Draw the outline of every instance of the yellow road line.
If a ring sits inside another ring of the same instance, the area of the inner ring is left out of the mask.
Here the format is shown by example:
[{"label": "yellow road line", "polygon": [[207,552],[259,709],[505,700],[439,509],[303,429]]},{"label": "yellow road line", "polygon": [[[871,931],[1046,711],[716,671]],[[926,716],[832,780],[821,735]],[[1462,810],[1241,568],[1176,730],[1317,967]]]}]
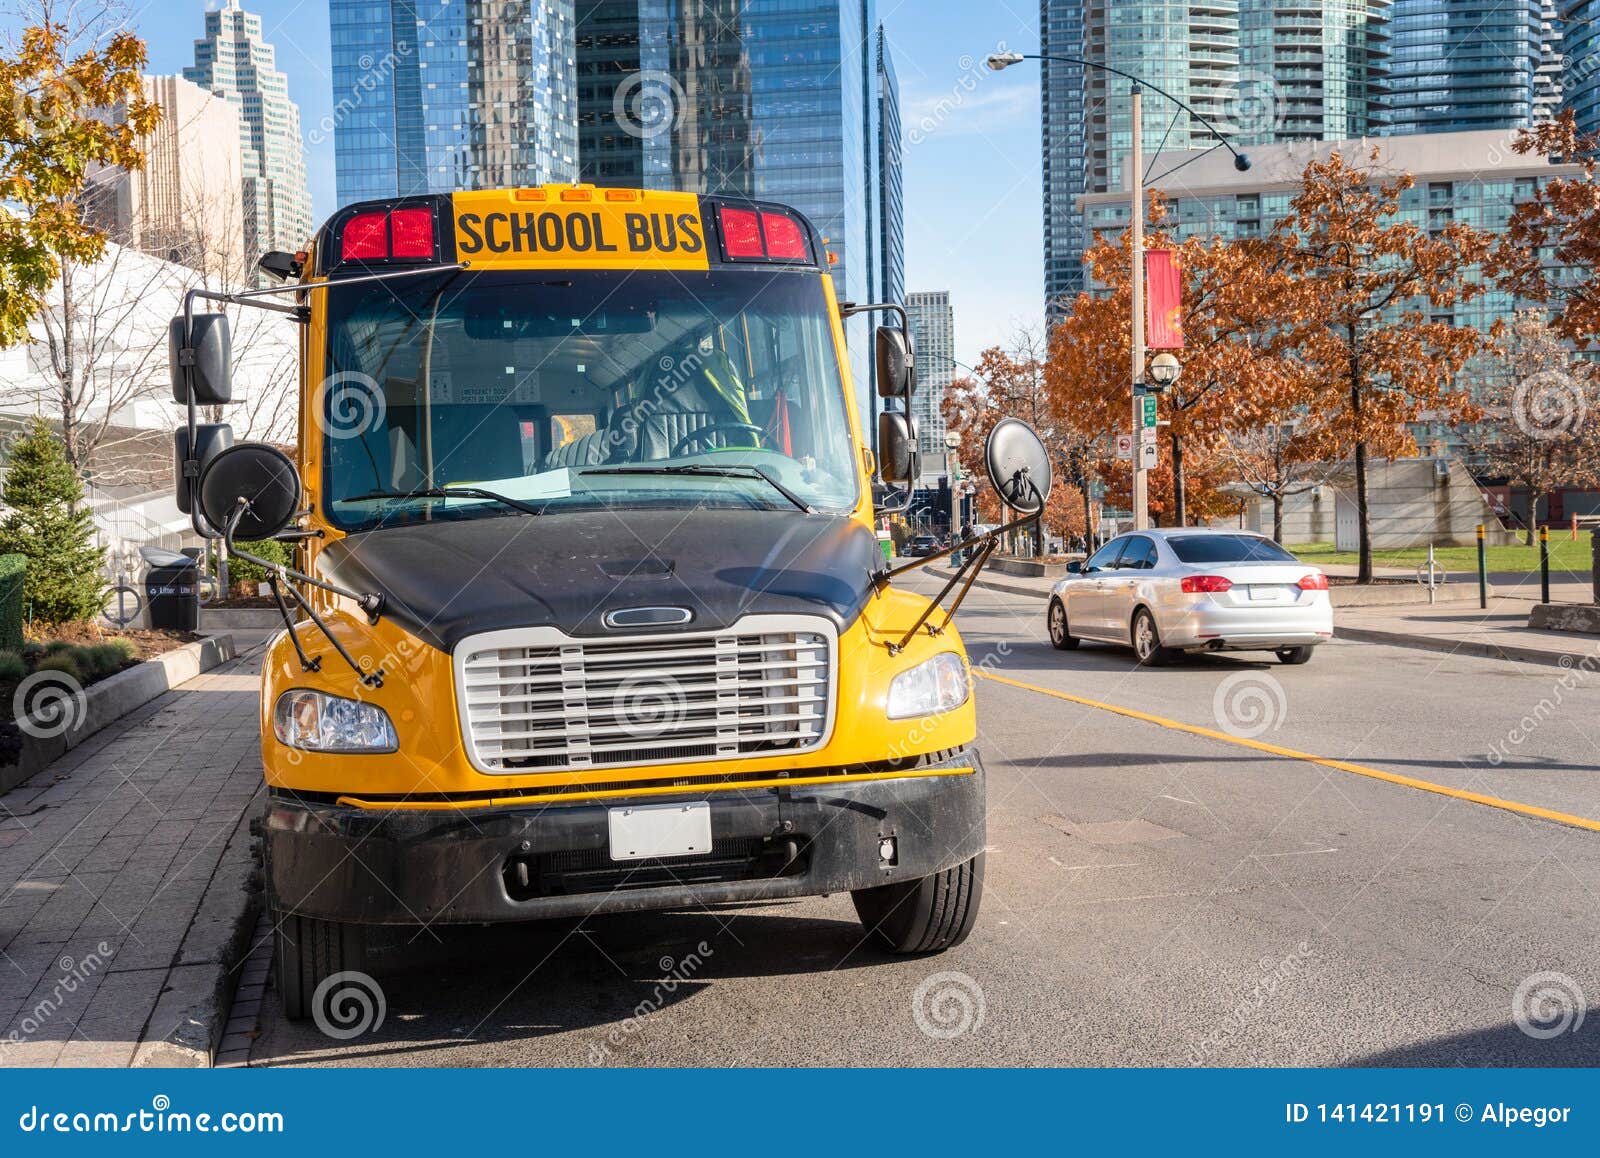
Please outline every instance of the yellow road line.
[{"label": "yellow road line", "polygon": [[1134,719],[1282,757],[1301,761],[1448,797],[1600,833],[1600,821],[1594,820],[1488,795],[1450,787],[1358,764],[1329,758],[1189,724],[1129,708],[1074,695],[974,668],[973,674],[985,679]]}]

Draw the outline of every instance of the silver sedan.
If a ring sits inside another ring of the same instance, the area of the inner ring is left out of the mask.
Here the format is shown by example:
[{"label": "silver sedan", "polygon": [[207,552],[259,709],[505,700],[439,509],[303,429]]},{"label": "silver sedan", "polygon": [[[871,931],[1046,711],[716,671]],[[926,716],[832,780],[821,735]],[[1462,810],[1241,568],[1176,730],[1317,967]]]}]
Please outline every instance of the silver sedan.
[{"label": "silver sedan", "polygon": [[1059,649],[1075,648],[1081,639],[1131,646],[1143,663],[1159,666],[1185,651],[1273,651],[1283,664],[1307,663],[1314,647],[1333,636],[1333,620],[1326,575],[1302,562],[1267,537],[1247,532],[1175,527],[1124,534],[1101,547],[1084,564],[1069,564],[1069,575],[1053,587],[1046,616],[1052,643]]}]

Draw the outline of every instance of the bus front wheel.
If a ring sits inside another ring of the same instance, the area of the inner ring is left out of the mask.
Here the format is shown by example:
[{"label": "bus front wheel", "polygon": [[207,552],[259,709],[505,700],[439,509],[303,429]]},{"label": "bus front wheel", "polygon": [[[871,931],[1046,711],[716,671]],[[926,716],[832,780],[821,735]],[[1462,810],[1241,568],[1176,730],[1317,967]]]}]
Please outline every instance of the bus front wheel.
[{"label": "bus front wheel", "polygon": [[279,912],[275,912],[275,956],[277,983],[285,1015],[289,1020],[298,1021],[314,1016],[319,988],[330,978],[343,973],[363,973],[366,968],[366,930],[364,926],[326,921]]},{"label": "bus front wheel", "polygon": [[852,891],[852,896],[860,921],[883,949],[896,954],[933,953],[959,945],[971,932],[980,906],[984,872],[984,853],[950,869],[915,880]]}]

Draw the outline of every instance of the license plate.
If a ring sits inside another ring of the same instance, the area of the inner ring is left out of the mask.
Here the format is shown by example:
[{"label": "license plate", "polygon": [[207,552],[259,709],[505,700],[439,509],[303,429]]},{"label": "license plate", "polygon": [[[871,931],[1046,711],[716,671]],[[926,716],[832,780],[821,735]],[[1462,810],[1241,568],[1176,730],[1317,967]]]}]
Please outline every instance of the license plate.
[{"label": "license plate", "polygon": [[685,804],[661,804],[608,809],[611,860],[617,861],[682,856],[706,855],[712,851],[710,806],[708,802],[694,802]]},{"label": "license plate", "polygon": [[1269,585],[1247,585],[1248,598],[1253,601],[1275,601],[1281,598],[1284,590],[1281,586]]}]

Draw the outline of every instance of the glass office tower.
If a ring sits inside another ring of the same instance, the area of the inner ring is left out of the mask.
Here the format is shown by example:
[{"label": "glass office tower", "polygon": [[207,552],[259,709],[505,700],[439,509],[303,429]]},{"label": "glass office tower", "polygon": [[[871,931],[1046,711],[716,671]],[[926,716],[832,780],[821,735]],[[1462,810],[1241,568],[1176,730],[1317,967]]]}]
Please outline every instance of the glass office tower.
[{"label": "glass office tower", "polygon": [[577,159],[573,0],[330,0],[333,95],[334,111],[328,119],[334,138],[338,203],[396,195],[576,180]]},{"label": "glass office tower", "polygon": [[[577,105],[582,180],[604,185],[668,188],[770,199],[796,207],[813,222],[837,258],[832,274],[839,298],[864,303],[881,293],[884,201],[881,191],[880,95],[875,0],[576,0]],[[861,385],[863,421],[871,417],[869,318],[848,325],[854,379]]]},{"label": "glass office tower", "polygon": [[1562,45],[1566,65],[1563,77],[1565,101],[1575,114],[1580,130],[1590,134],[1600,133],[1600,0],[1564,0],[1560,8]]},{"label": "glass office tower", "polygon": [[1396,0],[1392,12],[1392,132],[1399,134],[1517,128],[1532,124],[1538,109],[1547,112],[1551,101],[1547,82],[1540,80],[1554,31],[1545,0]]},{"label": "glass office tower", "polygon": [[1378,134],[1385,126],[1390,44],[1387,26],[1391,0],[1324,0],[1318,5],[1299,0],[1241,0],[1239,7],[1240,76],[1237,90],[1223,102],[1221,127],[1249,146],[1296,140],[1349,139]]},{"label": "glass office tower", "polygon": [[[1041,77],[1045,287],[1048,322],[1055,323],[1085,285],[1082,261],[1085,239],[1077,198],[1086,191],[1083,69],[1080,65],[1043,60]],[[1083,0],[1040,0],[1041,56],[1083,57]]]},{"label": "glass office tower", "polygon": [[881,24],[877,31],[877,80],[878,84],[879,172],[878,186],[882,204],[880,216],[880,273],[875,295],[881,301],[904,302],[905,294],[904,191],[903,170],[903,132],[900,114],[899,88],[884,30]]}]

